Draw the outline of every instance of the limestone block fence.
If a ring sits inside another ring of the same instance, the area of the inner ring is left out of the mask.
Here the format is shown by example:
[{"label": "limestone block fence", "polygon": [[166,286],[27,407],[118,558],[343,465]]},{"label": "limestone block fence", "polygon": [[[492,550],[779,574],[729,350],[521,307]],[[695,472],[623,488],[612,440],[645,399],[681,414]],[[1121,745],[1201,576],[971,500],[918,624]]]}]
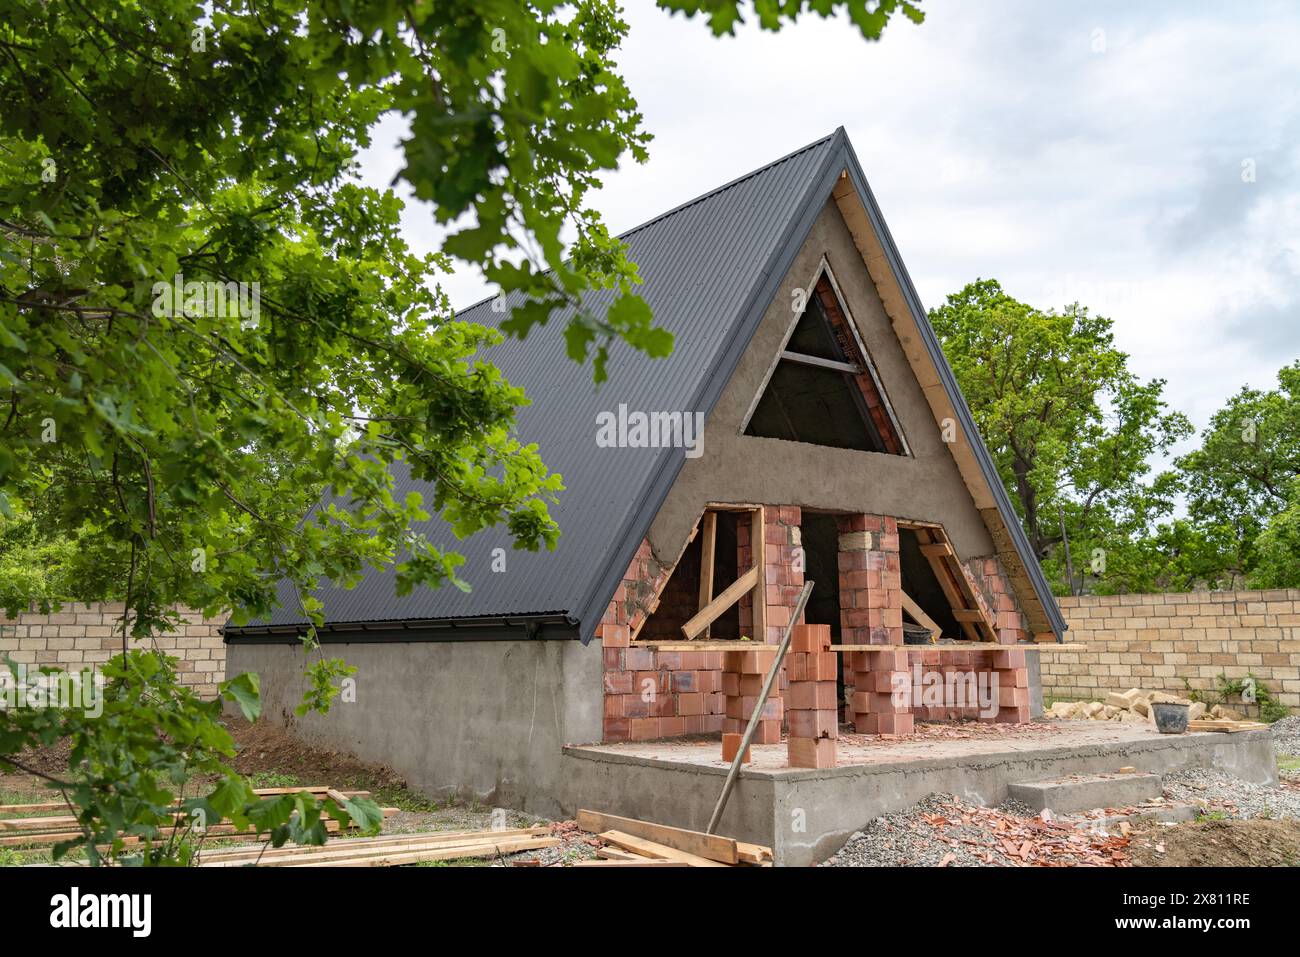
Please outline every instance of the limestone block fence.
[{"label": "limestone block fence", "polygon": [[[68,603],[53,613],[25,612],[11,619],[0,610],[0,660],[7,657],[18,663],[75,670],[96,666],[121,650],[120,617],[123,611],[122,603]],[[177,659],[177,669],[180,680],[202,697],[216,697],[218,683],[225,679],[226,653],[220,630],[226,616],[206,618],[198,611],[181,610],[182,621],[175,631],[154,635],[151,645]]]},{"label": "limestone block fence", "polygon": [[1042,652],[1043,695],[1059,699],[1103,699],[1107,693],[1134,687],[1183,693],[1185,677],[1193,689],[1213,690],[1220,673],[1231,679],[1253,674],[1287,707],[1300,710],[1300,589],[1283,589],[1102,596],[1061,597],[1058,601],[1069,628],[1064,640],[1088,646],[1083,651]]}]

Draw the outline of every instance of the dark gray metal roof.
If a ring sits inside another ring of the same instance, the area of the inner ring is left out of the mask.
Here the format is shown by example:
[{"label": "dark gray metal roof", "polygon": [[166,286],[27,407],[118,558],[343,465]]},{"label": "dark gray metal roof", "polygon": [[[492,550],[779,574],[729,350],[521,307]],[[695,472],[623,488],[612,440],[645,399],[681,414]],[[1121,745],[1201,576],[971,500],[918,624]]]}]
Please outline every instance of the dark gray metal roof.
[{"label": "dark gray metal roof", "polygon": [[[589,369],[566,358],[563,331],[570,314],[559,312],[522,342],[511,338],[484,353],[513,384],[524,388],[533,403],[518,414],[517,431],[523,441],[537,444],[547,467],[563,476],[566,490],[551,511],[562,532],[556,552],[512,551],[506,532],[491,529],[460,542],[437,516],[419,528],[434,544],[466,555],[461,574],[473,591],[422,589],[398,599],[392,573],[371,572],[351,591],[326,585],[318,591],[330,626],[348,634],[401,621],[415,628],[457,621],[472,635],[475,622],[511,623],[530,621],[558,637],[589,638],[684,461],[682,449],[597,448],[597,413],[625,406],[635,411],[710,412],[842,170],[848,170],[864,200],[954,402],[966,435],[978,435],[842,130],[664,214],[622,235],[645,283],[638,290],[652,308],[656,323],[675,334],[675,348],[668,358],[652,360],[619,342],[611,346],[607,382],[596,388]],[[986,450],[976,437],[976,453],[1052,621],[1064,626]],[[303,622],[291,595],[282,588],[281,605],[270,619],[227,630],[227,635],[253,635]],[[462,312],[457,318],[496,326],[503,316],[486,300]],[[399,470],[397,496],[422,485]],[[492,554],[506,548],[506,572],[492,572]],[[607,307],[614,294],[602,293],[588,300],[596,311]],[[578,626],[556,630],[557,616]]]}]

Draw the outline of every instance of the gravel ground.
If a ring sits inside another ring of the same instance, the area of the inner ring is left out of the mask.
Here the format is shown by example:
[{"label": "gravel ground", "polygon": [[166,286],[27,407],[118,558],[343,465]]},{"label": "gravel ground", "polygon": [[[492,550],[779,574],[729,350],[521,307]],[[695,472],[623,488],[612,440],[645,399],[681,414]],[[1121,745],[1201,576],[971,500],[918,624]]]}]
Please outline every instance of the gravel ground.
[{"label": "gravel ground", "polygon": [[1280,754],[1291,755],[1300,755],[1300,716],[1291,716],[1275,722],[1272,726],[1276,751]]},{"label": "gravel ground", "polygon": [[1204,804],[1210,812],[1219,811],[1231,818],[1257,818],[1300,819],[1300,789],[1285,783],[1281,786],[1252,784],[1219,772],[1202,769],[1189,769],[1165,774],[1163,778],[1165,796],[1173,801]]},{"label": "gravel ground", "polygon": [[843,848],[823,865],[832,867],[1089,865],[1098,866],[1127,866],[1127,840],[1093,830],[1090,822],[1039,818],[1025,806],[1010,802],[994,809],[967,804],[950,795],[932,794],[911,809],[878,818],[850,838]]},{"label": "gravel ground", "polygon": [[877,818],[860,831],[854,833],[843,848],[822,865],[828,867],[930,866],[936,866],[949,854],[955,855],[952,866],[986,866],[970,844],[951,848],[934,840],[932,836],[917,828],[920,815],[944,813],[951,799],[947,796],[935,794],[928,797],[912,808]]}]

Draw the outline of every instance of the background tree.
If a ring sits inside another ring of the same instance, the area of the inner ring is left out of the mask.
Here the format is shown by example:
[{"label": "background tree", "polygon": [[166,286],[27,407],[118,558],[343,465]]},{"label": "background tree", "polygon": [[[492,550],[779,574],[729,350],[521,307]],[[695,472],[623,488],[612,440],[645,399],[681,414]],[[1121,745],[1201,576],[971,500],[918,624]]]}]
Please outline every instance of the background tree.
[{"label": "background tree", "polygon": [[1296,566],[1300,566],[1300,552],[1294,533],[1298,505],[1296,481],[1300,476],[1300,360],[1278,371],[1279,388],[1267,392],[1244,387],[1211,417],[1198,449],[1177,459],[1175,464],[1186,484],[1189,516],[1197,524],[1216,533],[1224,541],[1223,566],[1231,573],[1263,587],[1280,587],[1277,582],[1297,583]]},{"label": "background tree", "polygon": [[1114,346],[1111,321],[1073,303],[1059,312],[1041,311],[1006,294],[996,280],[978,280],[948,298],[946,304],[931,311],[930,318],[992,456],[1021,517],[1033,549],[1057,587],[1066,592],[1075,587],[1066,581],[1062,525],[1069,539],[1075,572],[1106,580],[1112,551],[1122,567],[1133,557],[1119,554],[1173,509],[1177,488],[1175,477],[1164,475],[1147,480],[1150,459],[1192,432],[1189,421],[1163,401],[1163,380],[1140,381],[1128,370],[1127,355]]},{"label": "background tree", "polygon": [[[43,0],[11,0],[0,23],[0,511],[9,534],[73,544],[58,560],[82,599],[124,598],[123,653],[112,665],[118,748],[100,748],[93,724],[29,709],[0,718],[0,756],[63,736],[74,741],[68,781],[88,843],[111,843],[137,822],[152,837],[194,768],[178,758],[174,742],[202,742],[201,771],[221,775],[221,807],[240,820],[271,822],[278,838],[324,839],[315,809],[283,821],[281,804],[268,811],[221,761],[229,752],[212,709],[179,692],[169,666],[128,644],[168,625],[172,605],[235,611],[236,621],[271,610],[279,579],[292,583],[305,617],[319,625],[326,611],[310,595],[323,578],[350,585],[370,567],[396,566],[398,589],[467,585],[457,552],[412,530],[436,511],[462,536],[505,524],[518,548],[554,547],[559,532],[546,507],[563,485],[513,427],[526,397],[481,356],[500,333],[456,321],[437,280],[454,258],[478,267],[503,291],[527,294],[502,329],[520,337],[565,305],[575,310],[564,331],[570,357],[590,360],[598,383],[614,347],[663,356],[672,345],[635,292],[638,272],[586,199],[625,155],[643,161],[649,136],[613,57],[627,28],[612,0],[456,0],[402,3],[330,0],[71,0],[54,14]],[[376,122],[398,112],[410,123],[400,177],[452,232],[438,255],[414,256],[400,236],[397,195],[357,185],[354,165]],[[898,12],[919,21],[914,3],[755,2],[760,24],[773,30],[809,8],[824,15],[842,7],[870,39]],[[663,7],[705,16],[716,33],[733,30],[741,3],[664,0]],[[326,708],[342,663],[318,658],[311,667],[308,707]],[[237,675],[221,691],[256,715],[256,680]],[[13,575],[0,590],[11,612],[42,593]],[[428,482],[429,496],[393,497],[395,468]],[[586,306],[593,290],[614,290],[613,306],[599,314]],[[167,841],[146,851],[146,860],[175,859]],[[158,724],[158,702],[173,707],[179,724]],[[367,808],[332,809],[370,823]]]}]

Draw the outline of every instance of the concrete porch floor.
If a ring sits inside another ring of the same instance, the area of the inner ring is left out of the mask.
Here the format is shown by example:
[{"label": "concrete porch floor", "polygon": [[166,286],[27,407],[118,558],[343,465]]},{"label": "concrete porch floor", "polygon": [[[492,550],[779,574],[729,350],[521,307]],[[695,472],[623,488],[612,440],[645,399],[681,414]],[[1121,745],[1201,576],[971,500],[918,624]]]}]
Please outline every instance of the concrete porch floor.
[{"label": "concrete porch floor", "polygon": [[[786,745],[752,746],[753,761],[742,770],[718,831],[731,837],[772,846],[778,865],[810,865],[826,859],[855,831],[874,817],[911,806],[934,791],[993,806],[1006,800],[1008,785],[1070,774],[1114,771],[1125,766],[1157,773],[1188,767],[1212,767],[1255,783],[1276,783],[1277,772],[1270,731],[1162,735],[1143,725],[1088,721],[1049,721],[1024,725],[920,724],[915,735],[893,740],[842,732],[837,744],[837,768],[815,770],[786,767]],[[564,774],[580,806],[703,831],[727,773],[717,737],[565,747]]]}]

